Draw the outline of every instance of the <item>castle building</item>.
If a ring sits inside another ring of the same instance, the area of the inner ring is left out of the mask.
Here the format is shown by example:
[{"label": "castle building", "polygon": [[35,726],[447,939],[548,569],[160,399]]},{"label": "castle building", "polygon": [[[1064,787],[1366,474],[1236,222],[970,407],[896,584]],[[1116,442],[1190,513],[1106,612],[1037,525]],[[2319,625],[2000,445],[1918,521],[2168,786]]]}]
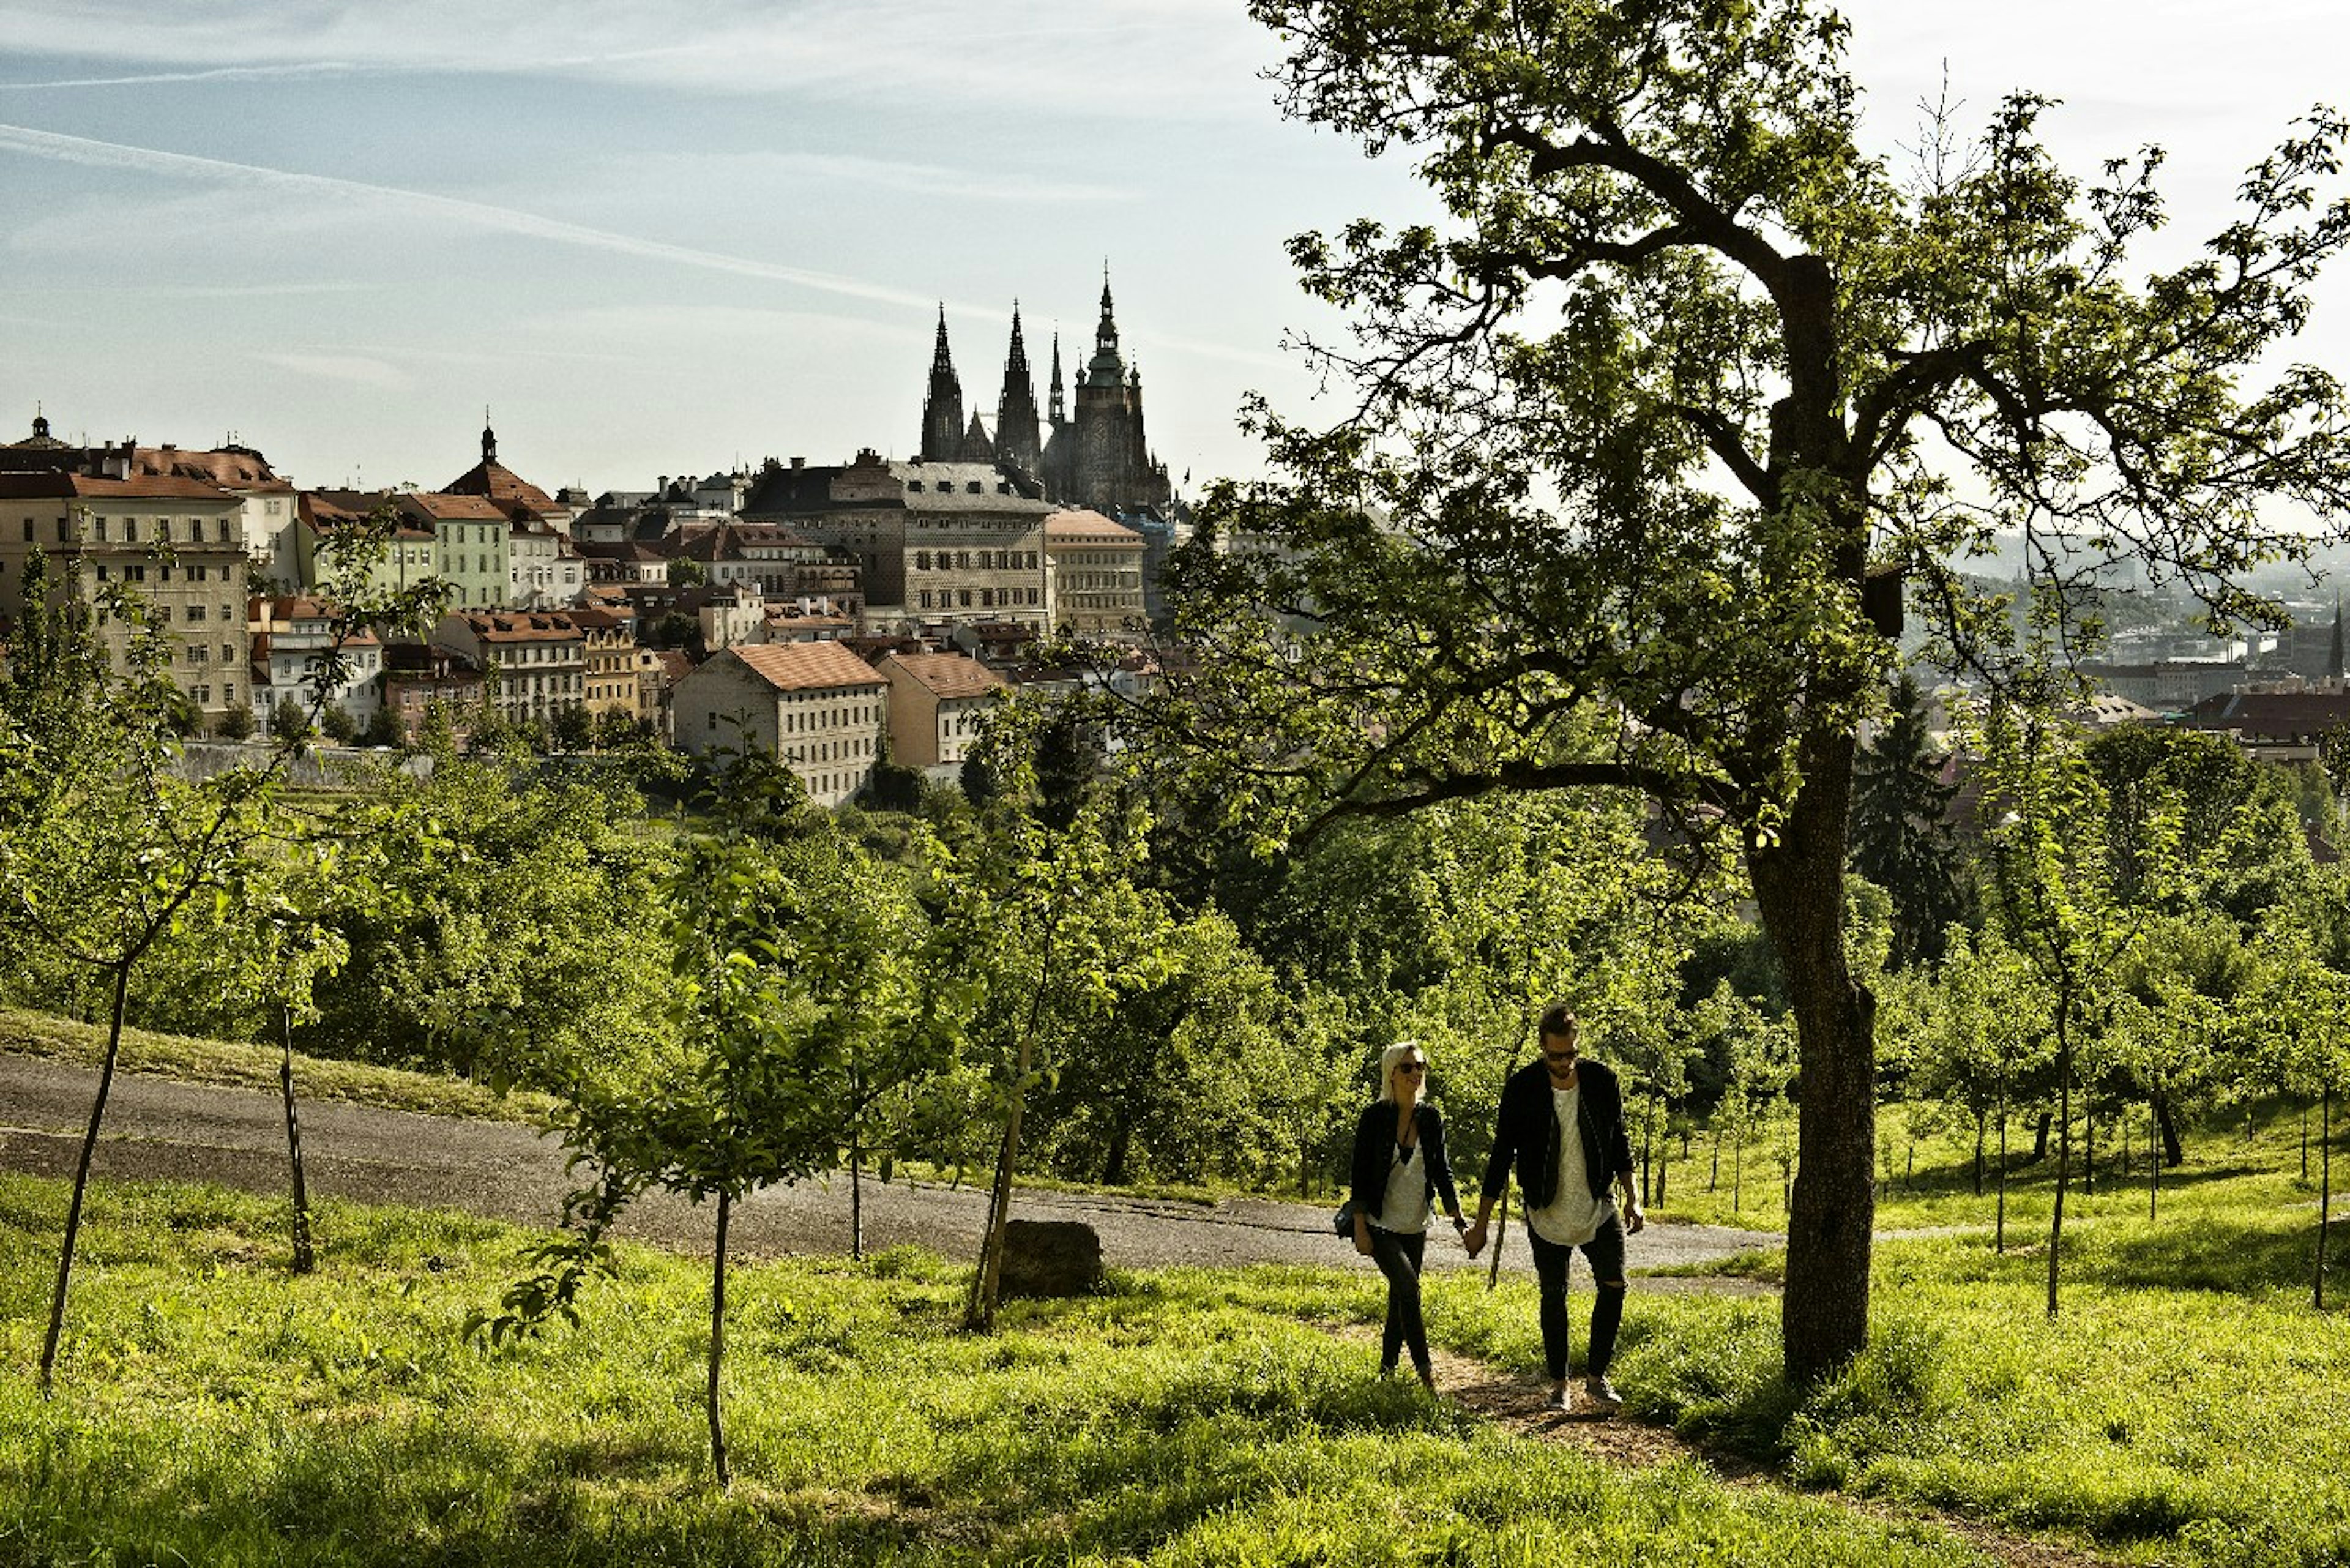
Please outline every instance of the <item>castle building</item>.
[{"label": "castle building", "polygon": [[1145,432],[1140,374],[1121,351],[1107,274],[1106,270],[1094,350],[1077,373],[1074,410],[1065,386],[1057,334],[1054,340],[1046,418],[1040,431],[1034,382],[1016,301],[993,437],[974,411],[966,423],[961,382],[953,369],[942,305],[940,311],[919,451],[922,462],[994,464],[1038,481],[1046,498],[1067,506],[1115,514],[1163,513],[1172,502],[1172,489],[1165,466],[1152,456]]}]

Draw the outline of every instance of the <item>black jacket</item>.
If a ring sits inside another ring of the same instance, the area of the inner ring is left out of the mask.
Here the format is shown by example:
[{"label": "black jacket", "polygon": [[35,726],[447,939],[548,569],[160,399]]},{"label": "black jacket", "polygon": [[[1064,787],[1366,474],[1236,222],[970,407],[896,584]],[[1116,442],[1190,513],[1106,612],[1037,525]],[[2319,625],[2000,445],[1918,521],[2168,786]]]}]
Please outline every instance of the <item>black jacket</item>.
[{"label": "black jacket", "polygon": [[[1547,1069],[1539,1059],[1512,1075],[1503,1086],[1495,1137],[1482,1187],[1488,1199],[1497,1194],[1513,1159],[1527,1209],[1545,1208],[1555,1196],[1561,1139]],[[1634,1168],[1618,1081],[1612,1070],[1586,1058],[1578,1058],[1578,1127],[1592,1197],[1602,1197],[1616,1176]]]},{"label": "black jacket", "polygon": [[[1351,1199],[1366,1219],[1375,1223],[1384,1203],[1388,1171],[1395,1159],[1397,1108],[1393,1102],[1373,1101],[1359,1116],[1351,1169]],[[1423,1101],[1416,1109],[1418,1134],[1412,1158],[1421,1160],[1430,1193],[1441,1195],[1443,1211],[1457,1218],[1461,1211],[1446,1147],[1442,1117],[1435,1106]]]}]

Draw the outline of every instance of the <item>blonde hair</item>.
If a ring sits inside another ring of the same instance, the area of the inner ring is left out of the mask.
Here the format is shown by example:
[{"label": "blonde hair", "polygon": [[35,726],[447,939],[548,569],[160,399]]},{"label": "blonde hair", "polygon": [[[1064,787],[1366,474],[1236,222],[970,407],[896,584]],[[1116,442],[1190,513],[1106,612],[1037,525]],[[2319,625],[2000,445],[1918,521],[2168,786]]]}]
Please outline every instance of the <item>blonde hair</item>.
[{"label": "blonde hair", "polygon": [[[1384,1048],[1381,1054],[1379,1069],[1380,1084],[1378,1100],[1382,1103],[1394,1103],[1395,1097],[1393,1080],[1397,1067],[1416,1054],[1425,1059],[1425,1051],[1418,1041],[1406,1039],[1395,1043]],[[1425,1088],[1425,1074],[1414,1087],[1413,1100],[1416,1104]]]}]

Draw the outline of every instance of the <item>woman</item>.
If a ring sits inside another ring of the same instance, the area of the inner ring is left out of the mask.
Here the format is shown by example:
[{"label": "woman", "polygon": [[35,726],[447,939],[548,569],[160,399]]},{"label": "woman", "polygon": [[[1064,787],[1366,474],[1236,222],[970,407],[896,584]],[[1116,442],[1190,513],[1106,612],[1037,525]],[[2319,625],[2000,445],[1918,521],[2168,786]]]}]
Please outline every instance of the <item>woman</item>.
[{"label": "woman", "polygon": [[1429,1063],[1417,1043],[1405,1040],[1385,1048],[1380,1058],[1380,1096],[1360,1115],[1355,1144],[1351,1181],[1357,1250],[1374,1260],[1388,1282],[1388,1309],[1382,1340],[1381,1376],[1393,1374],[1401,1350],[1408,1347],[1421,1382],[1433,1393],[1435,1386],[1421,1308],[1420,1276],[1431,1195],[1440,1194],[1456,1232],[1466,1229],[1445,1149],[1442,1118],[1435,1106],[1420,1103]]}]

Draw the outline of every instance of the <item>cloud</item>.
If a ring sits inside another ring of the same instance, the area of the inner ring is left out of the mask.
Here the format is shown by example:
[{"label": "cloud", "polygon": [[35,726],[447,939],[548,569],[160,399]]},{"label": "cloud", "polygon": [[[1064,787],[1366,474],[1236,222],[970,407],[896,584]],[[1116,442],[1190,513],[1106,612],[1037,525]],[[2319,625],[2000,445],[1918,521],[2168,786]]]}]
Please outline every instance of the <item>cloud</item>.
[{"label": "cloud", "polygon": [[928,297],[850,278],[573,223],[511,208],[371,183],[286,171],[71,136],[0,123],[0,153],[8,152],[113,172],[150,175],[286,196],[315,212],[364,209],[764,280],[819,292],[905,307],[928,308],[935,303]]},{"label": "cloud", "polygon": [[701,152],[634,160],[637,173],[664,179],[684,170],[732,190],[748,182],[786,181],[826,182],[982,202],[1073,203],[1132,202],[1139,198],[1138,191],[1107,185],[1033,178],[999,172],[985,174],[966,169],[855,156],[796,152],[763,152],[714,155]]},{"label": "cloud", "polygon": [[1235,6],[1207,0],[1035,0],[1022,12],[956,0],[581,0],[558,8],[484,7],[473,0],[403,0],[399,5],[349,6],[328,0],[254,0],[243,5],[156,5],[123,0],[0,0],[0,30],[19,57],[88,58],[98,39],[118,70],[16,85],[22,90],[226,79],[276,73],[410,71],[554,75],[675,89],[891,102],[935,109],[940,99],[1120,116],[1209,117],[1265,104],[1250,74],[1272,51],[1270,36]]},{"label": "cloud", "polygon": [[258,352],[251,357],[264,363],[302,375],[336,382],[391,390],[406,389],[413,384],[411,378],[399,368],[381,359],[358,355],[299,351]]}]

